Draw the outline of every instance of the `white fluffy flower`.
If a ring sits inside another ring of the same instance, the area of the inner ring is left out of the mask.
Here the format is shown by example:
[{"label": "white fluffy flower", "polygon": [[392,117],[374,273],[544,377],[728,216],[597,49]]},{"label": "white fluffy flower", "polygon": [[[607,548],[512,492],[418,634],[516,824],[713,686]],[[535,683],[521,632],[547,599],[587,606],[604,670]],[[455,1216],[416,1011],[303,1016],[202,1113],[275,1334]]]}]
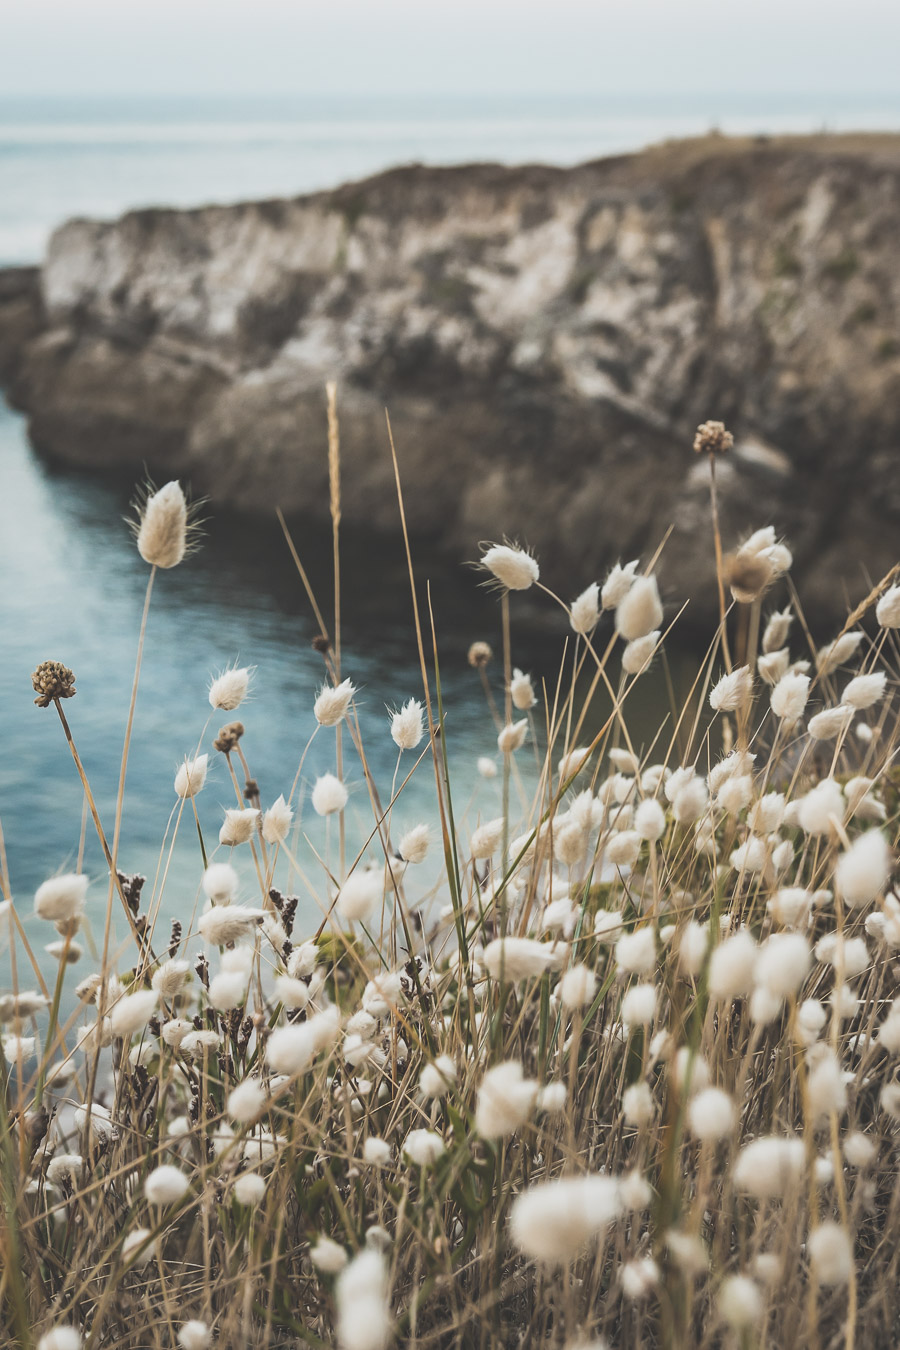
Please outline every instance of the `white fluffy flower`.
[{"label": "white fluffy flower", "polygon": [[390,1145],[382,1138],[378,1136],[368,1136],[365,1141],[363,1147],[363,1160],[368,1166],[383,1167],[390,1164],[392,1155]]},{"label": "white fluffy flower", "polygon": [[235,1180],[233,1190],[239,1204],[249,1207],[259,1205],[265,1196],[266,1186],[266,1180],[256,1172],[242,1172]]},{"label": "white fluffy flower", "polygon": [[627,643],[622,654],[622,669],[626,674],[637,675],[642,673],[655,654],[661,637],[661,631],[657,629],[644,636],[633,640]]},{"label": "white fluffy flower", "polygon": [[339,1243],[322,1234],[310,1251],[310,1259],[315,1268],[326,1274],[337,1274],[345,1268],[349,1259],[346,1251]]},{"label": "white fluffy flower", "polygon": [[88,878],[84,874],[68,873],[48,879],[36,891],[34,899],[34,912],[37,917],[55,923],[66,923],[82,915],[85,907]]},{"label": "white fluffy flower", "polygon": [[177,1168],[167,1163],[152,1170],[144,1181],[144,1194],[149,1204],[156,1207],[167,1207],[176,1203],[184,1196],[189,1188],[189,1179]]},{"label": "white fluffy flower", "polygon": [[170,481],[148,498],[141,513],[137,536],[137,547],[141,557],[150,565],[166,569],[173,567],[180,563],[185,555],[187,544],[188,510],[184,493],[178,481]]},{"label": "white fluffy flower", "polygon": [[596,583],[592,583],[573,601],[570,610],[570,623],[573,630],[580,635],[586,636],[596,627],[600,616],[600,609],[599,605],[600,595],[599,587]]},{"label": "white fluffy flower", "polygon": [[419,1080],[419,1088],[423,1096],[427,1099],[436,1099],[445,1095],[455,1083],[457,1071],[455,1061],[449,1055],[441,1055],[432,1063],[427,1064],[422,1070]]},{"label": "white fluffy flower", "polygon": [[616,945],[615,953],[617,968],[621,971],[639,974],[649,974],[656,966],[656,940],[654,930],[651,924],[620,935]]},{"label": "white fluffy flower", "polygon": [[657,999],[657,989],[650,983],[638,983],[629,988],[623,997],[621,1008],[622,1019],[626,1026],[646,1026],[652,1021],[656,1011]]},{"label": "white fluffy flower", "polygon": [[280,1027],[273,1032],[266,1043],[266,1054],[270,1068],[275,1072],[295,1076],[308,1070],[320,1052],[332,1049],[337,1040],[340,1030],[340,1016],[337,1007],[331,1006],[302,1023],[295,1023]]},{"label": "white fluffy flower", "polygon": [[820,675],[827,675],[849,660],[854,655],[864,635],[860,630],[853,630],[840,636],[831,643],[820,648],[816,655],[816,666]]},{"label": "white fluffy flower", "polygon": [[778,680],[773,689],[770,698],[771,710],[788,727],[792,726],[802,717],[808,699],[810,682],[809,676],[801,673],[789,671]]},{"label": "white fluffy flower", "polygon": [[489,1139],[501,1138],[513,1133],[528,1119],[536,1103],[539,1086],[537,1082],[524,1078],[522,1064],[518,1061],[509,1061],[493,1067],[485,1074],[478,1092],[475,1120],[477,1134]]},{"label": "white fluffy flower", "polygon": [[169,1000],[181,992],[190,976],[190,963],[183,960],[169,959],[161,964],[153,974],[151,981],[152,987],[160,997]]},{"label": "white fluffy flower", "polygon": [[829,741],[834,739],[844,731],[852,721],[856,711],[853,707],[840,705],[833,708],[823,710],[810,718],[808,725],[809,734],[813,740]]},{"label": "white fluffy flower", "polygon": [[399,841],[398,850],[401,858],[407,863],[416,864],[423,862],[428,852],[430,840],[430,830],[427,824],[421,823],[406,831]]},{"label": "white fluffy flower", "polygon": [[483,962],[491,978],[514,983],[543,974],[547,970],[560,965],[566,951],[553,943],[546,943],[527,938],[508,937],[495,939],[485,948]]},{"label": "white fluffy flower", "polygon": [[513,753],[522,747],[528,734],[528,721],[520,720],[520,721],[506,724],[498,735],[497,742],[499,751],[506,755]]},{"label": "white fluffy flower", "polygon": [[225,818],[219,833],[219,841],[223,846],[236,847],[251,840],[256,830],[260,815],[259,811],[254,808],[237,809],[225,809]]},{"label": "white fluffy flower", "polygon": [[712,709],[718,711],[737,711],[747,703],[752,693],[752,675],[748,666],[744,665],[722,676],[709,693],[709,702]]},{"label": "white fluffy flower", "polygon": [[262,831],[264,840],[271,845],[283,844],[289,833],[293,817],[293,812],[282,793],[266,811],[263,817]]},{"label": "white fluffy flower", "polygon": [[228,1114],[240,1123],[248,1123],[254,1120],[263,1112],[267,1099],[267,1092],[258,1079],[246,1078],[232,1090],[228,1097],[227,1104]]},{"label": "white fluffy flower", "polygon": [[757,986],[765,988],[779,999],[789,998],[798,992],[810,968],[811,956],[808,940],[801,933],[780,933],[769,936],[760,949],[754,972],[754,980]]},{"label": "white fluffy flower", "polygon": [[380,869],[358,869],[349,875],[341,887],[336,901],[343,915],[349,922],[366,921],[381,904],[384,896],[384,877]]},{"label": "white fluffy flower", "polygon": [[635,575],[639,560],[633,560],[623,566],[617,563],[610,571],[601,589],[601,606],[603,610],[617,608],[627,595],[635,579]]},{"label": "white fluffy flower", "polygon": [[527,711],[536,705],[537,701],[534,691],[531,677],[518,668],[515,668],[510,681],[509,690],[512,703],[520,711]]},{"label": "white fluffy flower", "polygon": [[334,775],[329,772],[317,778],[312,794],[312,805],[317,814],[321,816],[326,816],[342,811],[346,805],[349,795],[346,786]]},{"label": "white fluffy flower", "polygon": [[58,1325],[42,1336],[38,1342],[37,1350],[82,1350],[83,1340],[80,1332],[75,1328],[69,1325]]},{"label": "white fluffy flower", "polygon": [[798,823],[806,833],[814,835],[828,834],[834,827],[835,819],[838,823],[843,819],[845,804],[841,787],[833,778],[824,778],[799,801],[797,813]]},{"label": "white fluffy flower", "polygon": [[521,549],[505,545],[495,545],[487,550],[480,563],[509,590],[522,590],[530,588],[539,578],[539,567],[537,561],[528,553]]},{"label": "white fluffy flower", "polygon": [[335,1293],[337,1305],[337,1340],[340,1350],[385,1350],[391,1335],[388,1271],[382,1253],[372,1248],[368,1248],[359,1253],[338,1276]]},{"label": "white fluffy flower", "polygon": [[217,905],[204,913],[197,923],[201,935],[208,944],[221,946],[227,943],[238,941],[253,932],[255,928],[263,922],[265,916],[263,911],[245,906],[231,905]]},{"label": "white fluffy flower", "polygon": [[110,1023],[113,1035],[118,1038],[127,1038],[136,1032],[144,1029],[158,1006],[159,996],[156,991],[143,989],[119,998],[110,1011]]},{"label": "white fluffy flower", "polygon": [[343,720],[357,691],[350,679],[346,679],[335,686],[324,684],[320,690],[314,704],[314,714],[318,723],[323,726],[334,727]]},{"label": "white fluffy flower", "polygon": [[483,825],[476,828],[471,839],[472,859],[485,860],[493,856],[501,845],[504,827],[504,819],[500,817],[487,822]]},{"label": "white fluffy flower", "polygon": [[892,862],[890,849],[880,830],[872,829],[857,838],[840,858],[835,868],[834,876],[836,888],[849,908],[857,908],[870,903],[883,893],[889,881]]},{"label": "white fluffy flower", "polygon": [[876,619],[880,626],[891,629],[900,628],[900,585],[895,585],[888,588],[879,599],[876,608]]},{"label": "white fluffy flower", "polygon": [[610,1176],[595,1176],[567,1177],[542,1183],[527,1190],[514,1201],[510,1216],[510,1227],[513,1243],[529,1258],[557,1266],[572,1262],[592,1239],[605,1230],[624,1211],[619,1183]]},{"label": "white fluffy flower", "polygon": [[247,667],[232,667],[224,671],[211,681],[209,689],[209,703],[215,709],[226,711],[233,711],[241,704],[248,692],[251,675],[251,669]]},{"label": "white fluffy flower", "polygon": [[589,1004],[596,991],[597,979],[593,971],[583,964],[575,964],[565,971],[559,983],[559,995],[563,1006],[569,1009],[580,1009]]},{"label": "white fluffy flower", "polygon": [[853,1265],[853,1248],[848,1234],[844,1228],[833,1222],[823,1222],[811,1231],[807,1244],[807,1250],[814,1275],[821,1285],[832,1286],[843,1284],[849,1281]]},{"label": "white fluffy flower", "polygon": [[688,1107],[688,1122],[691,1130],[698,1139],[712,1142],[726,1137],[732,1133],[736,1119],[736,1112],[733,1100],[726,1092],[714,1087],[703,1088],[691,1098]]},{"label": "white fluffy flower", "polygon": [[737,1331],[745,1331],[760,1320],[764,1311],[764,1302],[758,1286],[751,1278],[741,1275],[731,1275],[724,1279],[719,1289],[717,1301],[719,1310],[724,1320]]},{"label": "white fluffy flower", "polygon": [[207,1350],[211,1342],[211,1331],[205,1322],[198,1320],[192,1320],[183,1324],[178,1331],[177,1338],[180,1350]]},{"label": "white fluffy flower", "polygon": [[643,840],[650,841],[658,840],[664,832],[666,824],[665,813],[661,803],[654,798],[648,796],[636,808],[633,820],[633,826],[635,831]]},{"label": "white fluffy flower", "polygon": [[616,631],[627,643],[643,637],[662,626],[663,612],[656,579],[653,575],[636,578],[621,601],[617,605],[615,617]]},{"label": "white fluffy flower", "polygon": [[887,678],[885,672],[873,672],[868,674],[858,676],[850,680],[843,693],[841,703],[860,711],[870,708],[880,701],[884,696]]},{"label": "white fluffy flower", "polygon": [[202,886],[206,895],[213,903],[222,905],[229,904],[236,895],[239,883],[236,871],[229,863],[213,863],[205,871],[202,880]]},{"label": "white fluffy flower", "polygon": [[188,799],[197,795],[204,786],[206,780],[208,768],[208,754],[202,754],[190,760],[185,760],[178,769],[174,781],[174,791],[179,798]]},{"label": "white fluffy flower", "polygon": [[762,1199],[767,1199],[782,1195],[796,1184],[802,1172],[805,1160],[805,1147],[802,1139],[777,1136],[763,1136],[746,1145],[741,1149],[733,1170],[733,1183],[738,1190]]},{"label": "white fluffy flower", "polygon": [[719,944],[713,952],[709,970],[709,990],[711,997],[718,999],[730,999],[748,995],[753,987],[755,969],[758,956],[758,948],[751,934],[746,930],[741,930]]},{"label": "white fluffy flower", "polygon": [[391,737],[401,751],[413,750],[418,746],[424,736],[424,711],[422,702],[410,697],[399,710],[391,714]]},{"label": "white fluffy flower", "polygon": [[446,1147],[440,1135],[434,1131],[423,1128],[410,1130],[404,1141],[402,1150],[404,1157],[417,1166],[424,1167],[431,1166],[443,1156],[446,1151]]}]

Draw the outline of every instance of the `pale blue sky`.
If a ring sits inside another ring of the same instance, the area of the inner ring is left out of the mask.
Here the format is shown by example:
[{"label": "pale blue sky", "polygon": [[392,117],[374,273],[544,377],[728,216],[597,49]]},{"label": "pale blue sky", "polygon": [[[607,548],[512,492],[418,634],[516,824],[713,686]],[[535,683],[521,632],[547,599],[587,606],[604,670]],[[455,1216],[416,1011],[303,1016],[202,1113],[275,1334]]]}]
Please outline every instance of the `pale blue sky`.
[{"label": "pale blue sky", "polygon": [[897,91],[900,44],[900,5],[893,0],[592,0],[292,0],[7,0],[3,13],[0,93],[119,93],[200,94],[319,93],[582,94],[720,91],[837,94]]}]

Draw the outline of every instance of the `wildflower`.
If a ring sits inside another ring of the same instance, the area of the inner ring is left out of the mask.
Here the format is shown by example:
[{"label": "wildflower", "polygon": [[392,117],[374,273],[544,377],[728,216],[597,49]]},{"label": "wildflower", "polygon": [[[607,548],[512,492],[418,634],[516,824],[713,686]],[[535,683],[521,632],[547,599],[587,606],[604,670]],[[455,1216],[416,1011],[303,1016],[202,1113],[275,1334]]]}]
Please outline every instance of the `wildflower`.
[{"label": "wildflower", "polygon": [[718,1293],[718,1308],[724,1320],[735,1330],[743,1331],[751,1327],[761,1319],[764,1311],[764,1302],[758,1286],[750,1277],[739,1275],[731,1275],[723,1280]]},{"label": "wildflower", "polygon": [[805,1159],[805,1149],[802,1139],[777,1136],[763,1136],[746,1145],[741,1149],[733,1170],[733,1183],[738,1190],[761,1199],[768,1199],[781,1195],[792,1187],[800,1177]]},{"label": "wildflower", "polygon": [[808,1074],[806,1099],[813,1126],[827,1123],[833,1113],[841,1114],[847,1107],[847,1090],[841,1066],[834,1053],[828,1046],[816,1045],[809,1053],[810,1065]]},{"label": "wildflower", "polygon": [[890,877],[892,862],[890,849],[880,830],[872,829],[857,838],[840,858],[835,868],[834,877],[836,887],[844,901],[850,908],[858,908],[871,902],[884,893]]},{"label": "wildflower", "polygon": [[472,858],[483,860],[492,857],[501,844],[505,822],[503,818],[496,818],[477,828],[472,835],[471,844]]},{"label": "wildflower", "polygon": [[315,1245],[311,1248],[310,1257],[313,1265],[322,1272],[328,1274],[337,1274],[345,1268],[349,1259],[346,1250],[335,1241],[324,1235],[319,1237]]},{"label": "wildflower", "polygon": [[711,708],[716,711],[737,711],[747,703],[752,693],[752,676],[748,666],[744,665],[722,676],[710,692],[709,701]]},{"label": "wildflower", "polygon": [[82,1350],[83,1342],[81,1334],[77,1329],[69,1325],[58,1325],[49,1332],[43,1335],[38,1342],[37,1350]]},{"label": "wildflower", "polygon": [[521,719],[519,722],[509,723],[502,728],[497,739],[498,749],[505,755],[511,754],[521,748],[524,743],[528,733],[528,723]]},{"label": "wildflower", "polygon": [[265,1089],[258,1079],[248,1077],[234,1088],[228,1096],[227,1104],[228,1114],[234,1119],[242,1123],[248,1123],[256,1119],[265,1107],[267,1096]]},{"label": "wildflower", "polygon": [[760,836],[774,833],[780,828],[784,818],[785,800],[783,793],[771,792],[759,799],[754,805],[748,816],[748,823],[753,831]]},{"label": "wildflower", "polygon": [[600,594],[601,610],[616,609],[629,591],[635,579],[638,560],[636,559],[623,566],[617,563],[612,568],[602,586]]},{"label": "wildflower", "polygon": [[617,867],[633,866],[638,858],[642,842],[641,836],[635,831],[623,829],[610,837],[606,846],[606,858],[608,862]]},{"label": "wildflower", "polygon": [[127,1265],[131,1263],[135,1269],[143,1269],[154,1256],[156,1249],[156,1240],[151,1238],[151,1231],[143,1226],[131,1231],[124,1240],[121,1253],[123,1263]]},{"label": "wildflower", "polygon": [[694,451],[699,454],[706,453],[713,455],[723,454],[732,449],[734,442],[733,436],[721,421],[710,420],[698,426],[693,444]]},{"label": "wildflower", "polygon": [[655,798],[647,797],[640,803],[635,812],[633,823],[635,831],[641,839],[648,841],[658,840],[664,833],[666,824],[664,811],[662,806]]},{"label": "wildflower", "polygon": [[741,930],[718,945],[712,955],[709,972],[709,990],[711,997],[719,999],[731,999],[749,994],[752,990],[758,950],[752,935],[747,930]]},{"label": "wildflower", "polygon": [[589,1004],[596,991],[597,979],[593,971],[583,964],[577,964],[570,967],[563,975],[559,984],[560,999],[564,1007],[572,1010],[582,1008]]},{"label": "wildflower", "polygon": [[820,1285],[833,1286],[848,1283],[853,1267],[853,1249],[848,1233],[839,1224],[825,1221],[812,1230],[807,1241],[807,1250],[814,1275]]},{"label": "wildflower", "polygon": [[162,963],[153,974],[151,981],[152,988],[162,998],[170,1000],[180,993],[190,976],[190,966],[187,961],[171,959]]},{"label": "wildflower", "polygon": [[177,1334],[178,1343],[181,1350],[207,1350],[211,1342],[211,1331],[205,1322],[198,1320],[191,1320],[182,1325]]},{"label": "wildflower", "polygon": [[485,949],[483,958],[485,967],[492,978],[513,983],[542,974],[547,970],[560,964],[564,954],[556,945],[527,938],[506,937],[493,940]]},{"label": "wildflower", "polygon": [[349,795],[346,786],[334,775],[327,773],[317,778],[312,794],[312,805],[317,814],[321,816],[326,816],[342,811],[346,805]]},{"label": "wildflower", "polygon": [[570,610],[570,624],[573,630],[580,635],[587,636],[597,625],[600,615],[600,592],[597,583],[592,583],[573,601]]},{"label": "wildflower", "polygon": [[672,811],[676,823],[683,826],[694,823],[703,815],[708,803],[708,793],[706,785],[701,777],[692,775],[678,790],[672,799]]},{"label": "wildflower", "polygon": [[656,578],[652,575],[636,578],[616,608],[615,623],[617,633],[628,643],[643,637],[661,627],[663,615]]},{"label": "wildflower", "polygon": [[632,986],[623,996],[621,1008],[622,1020],[629,1027],[649,1025],[655,1015],[657,1002],[657,990],[652,984],[640,983]]},{"label": "wildflower", "polygon": [[772,654],[785,647],[794,617],[789,606],[782,611],[773,611],[767,621],[762,640],[762,651],[767,654]]},{"label": "wildflower", "polygon": [[236,847],[251,840],[258,825],[260,813],[256,808],[225,809],[225,819],[219,833],[219,842],[224,846]]},{"label": "wildflower", "polygon": [[773,688],[770,700],[772,710],[787,727],[793,726],[802,717],[808,698],[810,678],[804,674],[789,672],[780,678]]},{"label": "wildflower", "polygon": [[219,972],[211,979],[209,989],[209,1002],[213,1008],[225,1012],[241,1006],[245,1002],[249,980],[248,973],[241,971],[224,970]]},{"label": "wildflower", "polygon": [[761,655],[757,661],[757,669],[761,678],[767,684],[774,687],[788,671],[790,666],[789,653],[787,647],[771,653]]},{"label": "wildflower", "polygon": [[150,565],[167,569],[174,567],[182,561],[186,553],[188,526],[188,507],[182,488],[178,482],[172,481],[148,497],[141,511],[137,531],[137,547],[141,557]]},{"label": "wildflower", "polygon": [[467,655],[467,659],[470,666],[474,668],[482,668],[488,664],[493,658],[493,650],[487,642],[481,641],[476,641],[470,645]]},{"label": "wildflower", "polygon": [[211,945],[223,946],[228,943],[238,941],[252,933],[255,928],[263,922],[265,915],[261,910],[235,905],[218,905],[202,914],[197,925],[201,935]]},{"label": "wildflower", "polygon": [[708,928],[693,921],[686,924],[681,936],[679,947],[679,962],[683,971],[690,976],[697,976],[702,969],[709,943],[709,935]]},{"label": "wildflower", "polygon": [[864,636],[863,632],[859,630],[853,630],[842,635],[829,644],[820,648],[816,655],[816,667],[820,675],[826,675],[831,673],[840,666],[849,661],[856,651]]},{"label": "wildflower", "polygon": [[621,911],[611,911],[599,909],[595,915],[594,922],[594,935],[601,944],[607,945],[618,940],[621,935],[623,926],[623,915]]},{"label": "wildflower", "polygon": [[547,1084],[539,1090],[536,1103],[536,1110],[548,1114],[560,1114],[566,1109],[568,1094],[565,1084],[561,1082],[552,1082]]},{"label": "wildflower", "polygon": [[424,735],[424,709],[422,703],[411,697],[398,711],[391,714],[391,737],[401,751],[413,750],[418,746]]},{"label": "wildflower", "polygon": [[885,672],[881,671],[858,676],[850,680],[843,693],[841,703],[858,711],[864,710],[873,706],[883,698],[885,691],[887,678]]},{"label": "wildflower", "polygon": [[338,1277],[336,1287],[337,1317],[337,1339],[340,1350],[384,1350],[391,1336],[388,1272],[383,1256],[376,1250],[368,1248],[356,1256]]},{"label": "wildflower", "polygon": [[440,1135],[430,1129],[418,1128],[410,1131],[405,1138],[402,1151],[405,1157],[416,1166],[425,1167],[431,1166],[446,1152],[446,1148]]},{"label": "wildflower", "polygon": [[798,808],[798,823],[808,834],[817,835],[828,834],[833,827],[835,821],[841,822],[844,811],[844,799],[840,785],[832,778],[824,778],[800,800]]},{"label": "wildflower", "polygon": [[640,974],[649,974],[656,966],[656,940],[653,927],[648,925],[624,934],[617,940],[615,953],[617,968],[622,971]]},{"label": "wildflower", "polygon": [[370,1136],[365,1139],[363,1150],[363,1161],[370,1166],[384,1167],[390,1164],[392,1155],[390,1145],[383,1139],[378,1136]]},{"label": "wildflower", "polygon": [[487,550],[481,558],[481,565],[489,571],[509,590],[522,590],[530,588],[539,578],[539,567],[537,561],[527,552],[518,548],[505,545],[495,545]]},{"label": "wildflower", "polygon": [[695,1094],[688,1105],[688,1123],[693,1134],[702,1141],[711,1142],[727,1137],[732,1133],[736,1119],[736,1112],[733,1100],[726,1092],[714,1087],[708,1087]]},{"label": "wildflower", "polygon": [[512,703],[520,711],[527,711],[536,705],[537,701],[530,676],[515,668],[510,682],[509,689]]},{"label": "wildflower", "polygon": [[158,1005],[159,994],[153,989],[138,991],[120,998],[112,1009],[110,1015],[110,1020],[113,1036],[126,1039],[136,1032],[145,1028]]},{"label": "wildflower", "polygon": [[620,1270],[620,1280],[624,1296],[633,1302],[647,1297],[660,1281],[660,1271],[657,1262],[651,1257],[632,1259],[625,1263]]},{"label": "wildflower", "polygon": [[806,938],[797,932],[770,935],[760,948],[754,971],[754,981],[758,987],[763,987],[780,999],[791,997],[798,992],[809,970],[811,959],[809,944]]},{"label": "wildflower", "polygon": [[41,884],[34,896],[34,912],[37,917],[55,923],[66,923],[81,917],[85,908],[88,879],[84,874],[68,873],[50,879]]},{"label": "wildflower", "polygon": [[232,667],[225,670],[211,681],[209,689],[209,703],[215,709],[226,711],[233,711],[241,704],[247,694],[252,671],[249,667]]},{"label": "wildflower", "polygon": [[40,707],[47,707],[55,700],[66,699],[76,695],[75,676],[71,669],[57,661],[49,660],[40,664],[32,674],[32,685],[38,696],[33,702]]},{"label": "wildflower", "polygon": [[346,679],[335,686],[323,685],[316,698],[314,705],[314,714],[318,723],[323,726],[332,727],[337,725],[345,718],[353,698],[357,691],[351,680]]},{"label": "wildflower", "polygon": [[180,1201],[189,1189],[189,1179],[177,1168],[167,1164],[158,1167],[149,1173],[144,1183],[144,1194],[149,1204],[155,1207],[168,1207]]},{"label": "wildflower", "polygon": [[626,1088],[622,1095],[622,1106],[625,1119],[628,1124],[638,1128],[648,1125],[653,1118],[655,1111],[655,1105],[649,1085],[640,1080]]},{"label": "wildflower", "polygon": [[487,1139],[503,1138],[513,1133],[528,1119],[536,1103],[539,1085],[535,1081],[523,1078],[523,1067],[519,1061],[507,1061],[496,1066],[486,1072],[479,1089],[476,1106],[475,1127],[478,1134]]},{"label": "wildflower", "polygon": [[284,843],[288,835],[293,817],[293,812],[286,802],[282,793],[265,812],[262,823],[262,832],[264,840],[272,846]]},{"label": "wildflower", "polygon": [[599,1235],[622,1213],[623,1207],[619,1185],[612,1177],[594,1175],[581,1177],[566,1177],[538,1184],[516,1197],[510,1215],[510,1227],[513,1243],[529,1258],[557,1266],[567,1264],[575,1259],[591,1239]]},{"label": "wildflower", "polygon": [[827,741],[834,739],[844,731],[852,721],[856,711],[851,707],[842,705],[837,707],[823,710],[811,718],[808,725],[809,734],[815,740]]},{"label": "wildflower", "polygon": [[384,879],[381,871],[372,869],[358,869],[350,874],[342,885],[338,895],[338,904],[343,915],[350,922],[367,920],[384,899]]},{"label": "wildflower", "polygon": [[254,1172],[243,1172],[234,1180],[234,1196],[240,1204],[249,1207],[258,1205],[264,1197],[266,1188],[265,1178]]},{"label": "wildflower", "polygon": [[214,904],[225,905],[232,901],[237,892],[239,881],[235,870],[229,863],[213,863],[205,870],[202,880],[202,887],[206,895]]},{"label": "wildflower", "polygon": [[867,1135],[858,1130],[847,1135],[843,1144],[844,1156],[849,1165],[859,1168],[864,1168],[869,1166],[875,1158],[877,1150],[875,1145]]},{"label": "wildflower", "polygon": [[728,815],[737,816],[748,806],[752,798],[753,788],[753,779],[748,775],[729,777],[720,787],[716,796],[716,805]]},{"label": "wildflower", "polygon": [[430,841],[430,829],[425,823],[414,826],[401,837],[398,847],[399,856],[406,862],[413,864],[421,863],[426,857]]},{"label": "wildflower", "polygon": [[624,673],[634,675],[641,674],[655,654],[661,637],[661,632],[658,628],[646,635],[633,640],[627,643],[622,654],[622,669]]},{"label": "wildflower", "polygon": [[425,1066],[422,1071],[419,1081],[419,1088],[423,1096],[427,1099],[436,1099],[446,1095],[447,1091],[455,1084],[457,1071],[455,1061],[449,1055],[441,1055],[432,1063]]},{"label": "wildflower", "polygon": [[876,619],[880,626],[890,629],[900,628],[900,586],[896,585],[890,587],[883,593],[876,606]]},{"label": "wildflower", "polygon": [[270,1068],[276,1072],[294,1076],[304,1073],[309,1069],[319,1053],[333,1048],[340,1031],[340,1016],[337,1008],[332,1006],[301,1023],[295,1023],[276,1029],[269,1038],[266,1048],[267,1057]]}]

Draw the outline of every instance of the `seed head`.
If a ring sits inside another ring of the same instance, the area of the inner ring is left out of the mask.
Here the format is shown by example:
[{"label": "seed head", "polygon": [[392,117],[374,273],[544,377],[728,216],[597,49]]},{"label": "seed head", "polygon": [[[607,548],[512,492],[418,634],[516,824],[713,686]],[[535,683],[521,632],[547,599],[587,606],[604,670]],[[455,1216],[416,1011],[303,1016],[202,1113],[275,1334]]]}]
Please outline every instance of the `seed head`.
[{"label": "seed head", "polygon": [[493,658],[493,650],[487,642],[483,641],[476,641],[470,645],[467,656],[468,662],[473,668],[481,668],[487,665]]},{"label": "seed head", "polygon": [[49,660],[41,663],[32,674],[33,687],[38,696],[34,701],[38,707],[47,707],[55,699],[65,699],[75,696],[75,676],[71,669],[59,662]]},{"label": "seed head", "polygon": [[517,547],[506,545],[496,545],[489,548],[482,556],[481,563],[503,586],[510,590],[526,590],[539,580],[539,567],[537,561],[526,551]]},{"label": "seed head", "polygon": [[235,749],[245,730],[244,725],[239,721],[235,721],[222,727],[213,743],[214,748],[218,751],[226,754],[230,753]]},{"label": "seed head", "polygon": [[721,421],[708,421],[698,426],[693,445],[694,451],[699,454],[705,453],[722,454],[732,449],[734,442],[733,436]]},{"label": "seed head", "polygon": [[171,481],[147,497],[143,505],[136,503],[139,519],[136,527],[138,552],[149,565],[167,569],[174,567],[184,559],[188,544],[189,510],[184,493],[178,481]]},{"label": "seed head", "polygon": [[215,710],[232,711],[237,708],[247,695],[252,671],[249,667],[232,667],[223,671],[211,681],[209,689],[209,703]]}]

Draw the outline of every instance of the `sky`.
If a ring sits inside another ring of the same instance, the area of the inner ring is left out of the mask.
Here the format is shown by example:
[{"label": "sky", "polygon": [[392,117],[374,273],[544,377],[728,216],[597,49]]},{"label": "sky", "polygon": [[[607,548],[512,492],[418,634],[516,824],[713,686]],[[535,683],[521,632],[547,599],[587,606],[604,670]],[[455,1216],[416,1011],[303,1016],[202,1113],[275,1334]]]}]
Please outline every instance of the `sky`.
[{"label": "sky", "polygon": [[92,94],[227,95],[293,94],[496,95],[740,92],[859,94],[896,92],[900,43],[900,5],[891,0],[553,0],[295,0],[3,0],[0,95]]}]

